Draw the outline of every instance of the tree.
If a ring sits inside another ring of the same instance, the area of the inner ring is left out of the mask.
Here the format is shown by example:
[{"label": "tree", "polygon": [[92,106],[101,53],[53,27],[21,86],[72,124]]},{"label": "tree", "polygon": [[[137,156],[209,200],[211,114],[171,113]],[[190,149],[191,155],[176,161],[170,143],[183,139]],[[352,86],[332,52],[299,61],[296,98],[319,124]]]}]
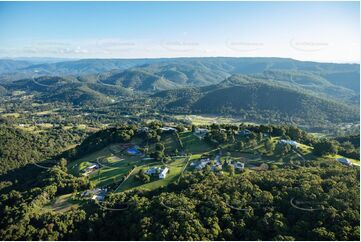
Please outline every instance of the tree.
[{"label": "tree", "polygon": [[240,150],[243,150],[245,145],[243,144],[245,143],[241,141],[240,140],[239,145]]},{"label": "tree", "polygon": [[288,154],[291,150],[291,146],[289,144],[285,144],[278,142],[280,143],[277,143],[276,147],[276,151],[278,154],[283,155]]},{"label": "tree", "polygon": [[164,152],[165,148],[165,146],[161,143],[157,143],[155,148],[157,152],[158,151]]},{"label": "tree", "polygon": [[65,171],[67,170],[67,160],[65,158],[61,158],[59,162],[61,168]]},{"label": "tree", "polygon": [[232,177],[235,173],[235,169],[233,165],[228,165],[228,171]]},{"label": "tree", "polygon": [[314,144],[314,148],[313,153],[319,156],[327,155],[329,154],[334,155],[332,154],[337,154],[337,146],[332,142],[326,139],[323,139],[318,142]]},{"label": "tree", "polygon": [[265,150],[269,153],[273,153],[274,149],[275,149],[275,145],[272,141],[271,139],[267,139],[264,144]]}]

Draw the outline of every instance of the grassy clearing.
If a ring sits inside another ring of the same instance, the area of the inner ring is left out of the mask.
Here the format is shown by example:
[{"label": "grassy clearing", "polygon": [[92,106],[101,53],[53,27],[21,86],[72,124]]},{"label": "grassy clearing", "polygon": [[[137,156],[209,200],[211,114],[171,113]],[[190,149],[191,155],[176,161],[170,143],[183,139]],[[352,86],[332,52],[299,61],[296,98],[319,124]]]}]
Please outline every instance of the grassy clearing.
[{"label": "grassy clearing", "polygon": [[70,210],[79,208],[81,202],[77,201],[72,199],[73,194],[65,194],[67,195],[63,195],[56,198],[51,201],[42,208],[44,212],[49,212],[49,211],[53,212],[62,213]]},{"label": "grassy clearing", "polygon": [[190,132],[184,132],[179,134],[180,140],[182,141],[185,151],[193,154],[197,154],[207,152],[213,149],[210,147],[207,143],[202,140],[201,140]]},{"label": "grassy clearing", "polygon": [[18,113],[5,113],[7,114],[2,114],[2,117],[8,117],[19,118],[20,116],[20,114]]},{"label": "grassy clearing", "polygon": [[178,152],[179,150],[180,152],[181,148],[178,143],[176,135],[174,133],[164,132],[166,133],[162,133],[161,138],[161,143],[163,143],[165,147],[165,153],[168,154],[173,154],[177,148]]},{"label": "grassy clearing", "polygon": [[135,168],[135,169],[126,181],[122,184],[118,188],[115,192],[122,192],[127,190],[136,189],[149,190],[153,190],[167,185],[173,182],[177,181],[177,180],[181,174],[183,169],[186,164],[186,158],[179,158],[170,163],[165,164],[169,167],[169,172],[164,180],[157,177],[152,177],[151,182],[145,184],[135,179],[136,174],[142,169],[145,171],[152,167],[157,167],[165,165],[160,162],[145,162],[141,165]]},{"label": "grassy clearing", "polygon": [[[241,122],[240,120],[233,118],[216,116],[208,115],[175,115],[174,117],[179,120],[185,120],[190,122],[195,125],[209,125],[214,123],[219,124],[223,123],[224,124],[231,124],[229,123],[236,124],[244,123],[246,122]],[[247,123],[248,124],[254,124],[252,123]]]},{"label": "grassy clearing", "polygon": [[54,109],[50,110],[42,111],[40,112],[36,112],[35,115],[40,116],[41,116],[47,115],[54,114],[60,109]]}]

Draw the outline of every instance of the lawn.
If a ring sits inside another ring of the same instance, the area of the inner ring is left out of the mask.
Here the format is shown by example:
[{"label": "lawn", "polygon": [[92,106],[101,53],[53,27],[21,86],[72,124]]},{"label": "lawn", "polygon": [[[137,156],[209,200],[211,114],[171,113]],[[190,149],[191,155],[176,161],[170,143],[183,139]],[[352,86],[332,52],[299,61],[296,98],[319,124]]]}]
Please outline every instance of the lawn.
[{"label": "lawn", "polygon": [[68,164],[68,168],[69,172],[75,175],[80,175],[81,171],[86,167],[89,166],[90,162],[98,162],[102,167],[94,172],[90,174],[89,178],[98,187],[102,187],[111,184],[120,180],[128,171],[132,169],[134,165],[142,164],[141,157],[132,156],[119,154],[115,156],[108,146],[98,151],[94,152],[79,159]]},{"label": "lawn", "polygon": [[193,154],[197,154],[201,153],[208,152],[213,149],[212,148],[212,147],[202,140],[201,140],[190,132],[182,132],[184,133],[180,133],[179,136],[183,144],[185,151]]},{"label": "lawn", "polygon": [[166,164],[169,168],[169,172],[165,179],[159,179],[156,177],[152,178],[151,182],[143,184],[135,179],[135,175],[142,169],[145,171],[152,167],[157,167],[164,165],[160,162],[151,162],[153,163],[146,162],[142,165],[137,167],[132,173],[130,177],[122,184],[118,188],[115,192],[120,192],[132,189],[153,190],[169,184],[176,181],[179,177],[186,163],[187,158],[179,158],[170,163]]},{"label": "lawn", "polygon": [[163,132],[161,136],[161,143],[163,143],[165,147],[165,153],[168,154],[174,154],[174,153],[176,149],[179,151],[181,150],[181,148],[177,139],[176,134],[168,132]]},{"label": "lawn", "polygon": [[174,117],[179,120],[185,120],[190,122],[195,125],[209,125],[215,123],[221,124],[219,123],[228,124],[240,124],[241,122],[240,120],[232,118],[227,117],[223,117],[210,115],[175,115]]},{"label": "lawn", "polygon": [[64,195],[57,197],[44,206],[42,209],[44,212],[48,212],[50,211],[54,212],[61,213],[74,209],[78,208],[80,205],[81,201],[73,200],[72,196],[74,195],[72,194],[68,194]]}]

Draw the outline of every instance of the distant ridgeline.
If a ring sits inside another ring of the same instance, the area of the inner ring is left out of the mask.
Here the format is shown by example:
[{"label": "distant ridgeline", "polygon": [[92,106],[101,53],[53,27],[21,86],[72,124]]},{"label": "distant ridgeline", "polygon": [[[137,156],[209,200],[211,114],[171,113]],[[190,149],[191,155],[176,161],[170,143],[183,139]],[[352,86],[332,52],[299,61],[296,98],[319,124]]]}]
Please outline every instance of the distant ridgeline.
[{"label": "distant ridgeline", "polygon": [[36,95],[37,99],[46,102],[65,102],[77,105],[104,105],[120,102],[125,98],[134,98],[135,102],[138,96],[151,98],[158,97],[160,102],[156,107],[165,112],[228,114],[251,117],[255,115],[262,115],[266,120],[268,116],[274,120],[296,118],[307,121],[352,122],[358,120],[360,80],[359,64],[338,64],[307,62],[281,58],[172,58],[168,59],[149,59],[125,60],[119,59],[94,59],[37,64],[27,61],[0,60],[0,95],[10,94],[13,90],[21,90]]},{"label": "distant ridgeline", "polygon": [[165,91],[157,93],[152,97],[159,98],[160,102],[159,107],[163,110],[177,113],[196,114],[211,114],[236,115],[247,118],[252,121],[252,114],[256,120],[258,116],[270,119],[283,121],[287,120],[292,122],[292,119],[315,123],[324,121],[339,122],[357,122],[359,114],[358,106],[335,101],[336,99],[329,98],[323,95],[319,98],[315,93],[275,82],[270,82],[263,79],[258,79],[247,76],[232,76],[219,84],[205,87],[193,88]]}]

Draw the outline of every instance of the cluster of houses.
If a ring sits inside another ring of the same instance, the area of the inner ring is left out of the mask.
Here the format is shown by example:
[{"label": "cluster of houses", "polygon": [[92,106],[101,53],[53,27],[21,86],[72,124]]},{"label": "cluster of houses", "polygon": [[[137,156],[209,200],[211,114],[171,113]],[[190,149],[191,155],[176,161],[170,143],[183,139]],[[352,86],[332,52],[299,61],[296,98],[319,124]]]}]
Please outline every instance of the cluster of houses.
[{"label": "cluster of houses", "polygon": [[230,165],[228,166],[232,166],[237,170],[244,170],[245,166],[245,163],[237,161],[232,161],[226,164]]},{"label": "cluster of houses", "polygon": [[169,170],[169,168],[165,167],[166,168],[157,167],[153,167],[149,169],[145,172],[147,175],[154,176],[158,176],[160,180],[161,179],[165,179]]},{"label": "cluster of houses", "polygon": [[[176,128],[167,126],[163,126],[165,127],[161,127],[160,130],[162,130],[164,132],[178,132],[178,130]],[[151,128],[147,127],[141,127],[137,129],[137,132],[141,133],[145,133],[149,132],[149,129]]]},{"label": "cluster of houses", "polygon": [[[205,128],[196,128],[193,134],[200,138],[201,139],[205,137],[209,132],[209,130]],[[253,132],[247,129],[243,129],[243,130],[238,131],[238,135],[243,136],[247,136],[251,134]],[[226,129],[221,129],[221,131],[226,131]]]},{"label": "cluster of houses", "polygon": [[[210,158],[205,158],[201,159],[197,162],[192,162],[190,165],[190,166],[196,168],[194,169],[200,170],[204,169],[207,165],[211,164],[211,162]],[[245,166],[245,164],[241,162],[237,161],[232,161],[224,163],[229,166],[233,166],[236,170],[243,170]],[[221,162],[220,161],[220,156],[216,156],[214,164],[211,165],[211,171],[222,170],[223,167]]]}]

